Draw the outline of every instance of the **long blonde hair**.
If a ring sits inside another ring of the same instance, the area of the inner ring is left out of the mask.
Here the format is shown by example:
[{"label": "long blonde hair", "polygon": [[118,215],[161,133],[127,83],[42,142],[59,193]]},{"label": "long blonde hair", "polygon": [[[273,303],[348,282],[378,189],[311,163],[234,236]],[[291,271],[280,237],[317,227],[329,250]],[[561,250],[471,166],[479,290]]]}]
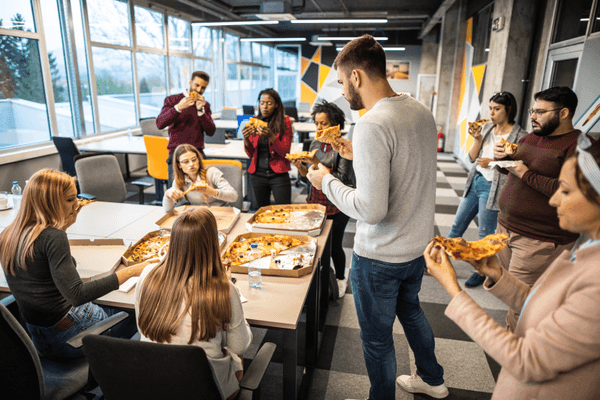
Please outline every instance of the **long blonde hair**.
[{"label": "long blonde hair", "polygon": [[207,169],[204,165],[202,156],[198,149],[194,146],[189,144],[180,144],[175,150],[173,155],[173,159],[172,166],[174,174],[176,185],[177,188],[181,189],[185,183],[185,174],[181,168],[179,164],[179,158],[184,154],[188,152],[195,153],[199,161],[199,169],[198,173],[201,179],[206,182],[207,181],[206,177]]},{"label": "long blonde hair", "polygon": [[215,337],[219,328],[226,330],[231,319],[230,287],[226,272],[220,258],[216,218],[207,208],[187,210],[177,218],[172,229],[167,257],[149,273],[140,289],[138,323],[141,333],[153,341],[161,343],[169,343],[187,313],[191,314],[192,330],[188,344],[196,340],[206,341]]},{"label": "long blonde hair", "polygon": [[0,261],[6,274],[15,275],[17,266],[26,269],[26,259],[33,256],[33,244],[43,230],[50,226],[59,227],[64,225],[66,221],[60,204],[65,201],[66,192],[75,187],[74,179],[67,174],[50,169],[42,169],[34,174],[30,179],[24,190],[20,209],[14,221],[0,233]]}]

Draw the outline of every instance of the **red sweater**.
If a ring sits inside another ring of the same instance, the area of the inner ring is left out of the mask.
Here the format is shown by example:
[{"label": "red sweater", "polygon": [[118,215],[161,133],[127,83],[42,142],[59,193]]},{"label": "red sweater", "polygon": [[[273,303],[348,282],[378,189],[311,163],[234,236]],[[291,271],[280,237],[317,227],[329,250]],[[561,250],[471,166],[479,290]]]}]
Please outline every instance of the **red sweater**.
[{"label": "red sweater", "polygon": [[532,133],[525,136],[519,141],[517,151],[512,158],[516,160],[522,160],[529,169],[521,179],[509,172],[507,180],[499,196],[499,209],[498,222],[507,229],[530,238],[562,245],[571,243],[578,239],[579,234],[561,229],[555,208],[549,205],[549,200],[559,186],[558,179],[561,168],[566,159],[574,153],[580,131],[576,130],[560,136],[540,137]]},{"label": "red sweater", "polygon": [[204,115],[198,117],[196,107],[193,105],[185,109],[180,114],[174,107],[184,98],[184,94],[168,96],[165,100],[160,115],[157,117],[156,124],[159,130],[169,126],[169,140],[168,147],[169,153],[173,153],[176,147],[181,144],[190,144],[199,149],[204,149],[204,132],[209,136],[214,136],[216,128],[211,116],[210,104],[206,102]]},{"label": "red sweater", "polygon": [[[277,139],[273,142],[269,140],[269,149],[270,151],[269,164],[272,170],[277,173],[282,173],[290,171],[290,161],[285,158],[285,155],[289,153],[291,146],[293,136],[292,125],[288,116],[285,116],[286,131],[279,140],[279,132],[275,132]],[[250,135],[249,140],[251,145],[244,148],[251,161],[248,171],[250,173],[256,173],[257,162],[258,146],[260,139],[260,135]]]}]

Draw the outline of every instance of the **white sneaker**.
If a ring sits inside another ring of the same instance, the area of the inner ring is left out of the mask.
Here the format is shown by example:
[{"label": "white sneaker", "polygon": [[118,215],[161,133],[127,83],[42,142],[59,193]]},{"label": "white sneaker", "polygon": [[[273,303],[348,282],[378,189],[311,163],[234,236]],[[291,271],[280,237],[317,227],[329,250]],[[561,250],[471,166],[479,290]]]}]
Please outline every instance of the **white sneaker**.
[{"label": "white sneaker", "polygon": [[342,280],[338,279],[337,281],[339,294],[339,298],[341,298],[345,295],[347,287],[347,280]]},{"label": "white sneaker", "polygon": [[396,380],[397,385],[406,391],[410,393],[423,393],[428,395],[434,398],[441,399],[447,397],[449,394],[447,387],[443,384],[435,386],[432,386],[423,381],[421,377],[419,377],[415,371],[412,375],[403,375],[399,376]]}]

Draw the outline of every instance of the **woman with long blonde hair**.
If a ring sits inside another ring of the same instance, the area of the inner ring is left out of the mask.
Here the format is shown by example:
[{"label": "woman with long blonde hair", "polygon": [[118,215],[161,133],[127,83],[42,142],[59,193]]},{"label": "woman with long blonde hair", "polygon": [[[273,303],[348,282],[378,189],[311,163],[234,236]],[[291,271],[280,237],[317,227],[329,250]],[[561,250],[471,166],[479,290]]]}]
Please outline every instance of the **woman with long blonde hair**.
[{"label": "woman with long blonde hair", "polygon": [[[95,305],[92,301],[116,289],[129,278],[140,274],[148,262],[127,268],[103,278],[83,283],[76,269],[75,261],[72,256],[66,231],[76,220],[79,211],[76,186],[72,176],[50,169],[42,169],[32,176],[24,190],[21,207],[14,221],[0,233],[0,260],[10,289],[23,314],[34,344],[41,355],[49,358],[80,357],[84,355],[82,349],[74,349],[66,344],[66,340],[118,311],[110,307]],[[111,332],[112,336],[131,337],[136,331],[133,318],[128,322],[124,322]]]},{"label": "woman with long blonde hair", "polygon": [[177,218],[172,228],[167,256],[161,263],[145,270],[137,284],[135,305],[138,325],[142,340],[163,343],[196,345],[202,347],[206,353],[219,383],[224,398],[234,398],[238,390],[242,372],[242,360],[238,355],[243,353],[252,342],[252,333],[244,317],[239,294],[231,282],[220,259],[216,218],[207,208],[187,210]]},{"label": "woman with long blonde hair", "polygon": [[[172,165],[174,177],[172,187],[166,191],[163,200],[163,206],[166,212],[170,211],[179,202],[185,200],[193,205],[224,206],[228,206],[237,200],[238,194],[235,190],[223,176],[223,173],[217,168],[204,165],[202,156],[200,152],[195,146],[188,144],[182,144],[177,147],[173,154],[173,161]],[[207,184],[203,186],[184,194],[193,184],[202,182]]]}]

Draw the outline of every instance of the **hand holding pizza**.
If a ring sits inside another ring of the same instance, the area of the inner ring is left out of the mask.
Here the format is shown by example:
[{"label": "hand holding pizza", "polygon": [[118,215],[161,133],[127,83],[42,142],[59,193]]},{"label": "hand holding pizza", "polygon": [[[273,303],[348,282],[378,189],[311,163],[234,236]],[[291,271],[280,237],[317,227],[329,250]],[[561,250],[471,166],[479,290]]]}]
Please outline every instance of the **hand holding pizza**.
[{"label": "hand holding pizza", "polygon": [[318,190],[322,190],[322,181],[325,176],[330,173],[329,169],[324,166],[323,164],[319,163],[318,166],[313,165],[309,168],[308,172],[307,177],[313,186]]},{"label": "hand holding pizza", "polygon": [[195,103],[195,99],[191,96],[186,96],[188,97],[183,97],[177,105],[177,108],[180,112],[187,108],[191,106]]},{"label": "hand holding pizza", "polygon": [[197,110],[201,110],[205,107],[206,103],[205,97],[201,94],[197,94],[196,97],[196,106]]},{"label": "hand holding pizza", "polygon": [[499,142],[497,143],[496,143],[493,150],[494,152],[494,159],[497,160],[501,160],[507,157],[508,156],[505,152],[504,145],[503,145]]},{"label": "hand holding pizza", "polygon": [[184,193],[182,191],[175,188],[169,188],[165,193],[166,197],[176,202],[180,200],[184,195]]},{"label": "hand holding pizza", "polygon": [[496,255],[489,257],[478,260],[468,261],[476,270],[480,275],[484,275],[490,278],[492,281],[497,282],[502,275],[502,268]]},{"label": "hand holding pizza", "polygon": [[246,123],[246,124],[243,129],[242,132],[244,139],[247,139],[252,135],[256,133],[257,129],[254,125],[250,123]]},{"label": "hand holding pizza", "polygon": [[265,137],[271,140],[271,141],[275,141],[276,137],[276,135],[272,132],[268,126],[267,127],[263,126],[260,126],[257,128],[257,132],[260,136]]},{"label": "hand holding pizza", "polygon": [[302,177],[306,177],[307,173],[308,173],[308,169],[303,163],[301,159],[294,159],[296,160],[291,160],[291,163],[297,168],[299,172]]},{"label": "hand holding pizza", "polygon": [[157,258],[152,258],[154,259],[147,260],[138,264],[133,265],[116,272],[117,277],[120,285],[122,284],[130,278],[140,276],[145,267],[153,263],[158,263],[160,260]]},{"label": "hand holding pizza", "polygon": [[353,160],[353,148],[352,141],[342,137],[338,137],[335,142],[331,143],[333,149],[337,152],[344,158],[349,160]]},{"label": "hand holding pizza", "polygon": [[438,282],[444,287],[452,298],[453,298],[463,290],[458,283],[455,270],[445,251],[436,242],[432,241],[427,247],[423,255],[424,255],[428,273],[435,277]]}]

